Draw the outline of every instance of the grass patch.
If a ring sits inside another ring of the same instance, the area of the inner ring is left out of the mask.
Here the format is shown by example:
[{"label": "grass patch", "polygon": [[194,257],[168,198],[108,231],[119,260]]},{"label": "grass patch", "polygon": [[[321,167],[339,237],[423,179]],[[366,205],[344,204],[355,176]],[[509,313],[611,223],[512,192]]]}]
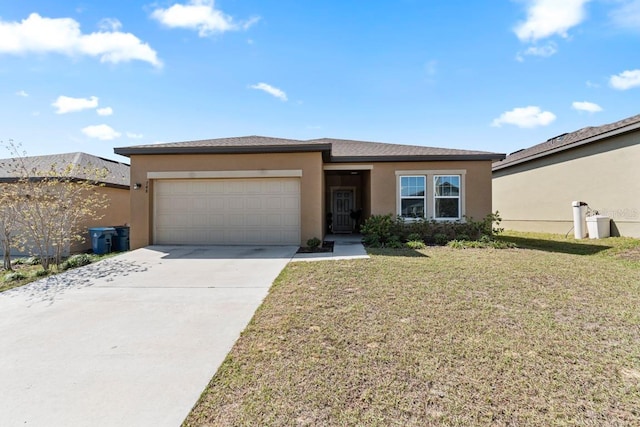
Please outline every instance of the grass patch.
[{"label": "grass patch", "polygon": [[9,271],[0,270],[0,292],[22,286],[47,276],[94,262],[117,255],[117,252],[103,255],[85,254],[74,255],[61,264],[60,272],[57,270],[55,265],[51,266],[50,271],[44,271],[36,258],[19,258],[12,261],[13,272]]},{"label": "grass patch", "polygon": [[[564,241],[562,236],[510,234],[502,238],[520,247],[504,250],[434,247],[417,251],[382,249],[370,250],[371,259],[317,263],[291,263],[281,275],[183,425],[189,426],[354,425],[380,426],[589,425],[599,426],[640,425],[640,261],[619,256],[639,248],[640,242],[629,239],[607,239],[600,241]],[[416,252],[423,256],[398,256],[396,252]]]}]

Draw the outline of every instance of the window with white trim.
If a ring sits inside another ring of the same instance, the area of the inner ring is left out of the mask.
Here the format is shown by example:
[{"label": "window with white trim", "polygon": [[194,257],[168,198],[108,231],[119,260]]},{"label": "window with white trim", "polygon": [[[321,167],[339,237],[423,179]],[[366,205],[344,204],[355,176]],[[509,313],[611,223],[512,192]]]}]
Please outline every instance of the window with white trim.
[{"label": "window with white trim", "polygon": [[434,175],[434,219],[461,219],[460,186],[461,180],[459,175]]},{"label": "window with white trim", "polygon": [[400,176],[400,215],[405,218],[424,218],[427,211],[426,186],[426,176]]},{"label": "window with white trim", "polygon": [[463,220],[466,211],[465,202],[465,182],[466,170],[462,169],[432,170],[395,170],[397,190],[396,196],[397,214],[409,221],[416,218],[423,218],[444,221],[450,221]]}]

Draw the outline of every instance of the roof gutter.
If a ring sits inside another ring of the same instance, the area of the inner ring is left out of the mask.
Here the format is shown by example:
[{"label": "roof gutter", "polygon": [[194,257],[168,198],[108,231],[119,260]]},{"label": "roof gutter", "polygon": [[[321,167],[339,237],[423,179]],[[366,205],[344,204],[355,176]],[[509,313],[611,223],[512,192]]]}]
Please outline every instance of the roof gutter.
[{"label": "roof gutter", "polygon": [[330,163],[346,163],[369,162],[399,162],[434,161],[471,161],[494,160],[501,160],[505,158],[506,154],[492,153],[488,153],[484,154],[465,154],[457,155],[453,154],[443,155],[420,155],[410,156],[406,155],[400,156],[349,156],[331,157]]},{"label": "roof gutter", "polygon": [[299,145],[288,145],[282,146],[278,145],[262,146],[208,146],[170,147],[154,147],[150,146],[144,147],[122,147],[114,148],[114,153],[125,156],[140,155],[196,154],[250,154],[273,153],[323,152],[329,152],[331,149],[331,144],[303,144]]},{"label": "roof gutter", "polygon": [[554,154],[582,146],[588,144],[615,137],[640,129],[640,122],[628,126],[612,130],[599,135],[594,136],[569,144],[549,150],[511,162],[504,164],[498,164],[492,167],[493,172],[504,169]]}]

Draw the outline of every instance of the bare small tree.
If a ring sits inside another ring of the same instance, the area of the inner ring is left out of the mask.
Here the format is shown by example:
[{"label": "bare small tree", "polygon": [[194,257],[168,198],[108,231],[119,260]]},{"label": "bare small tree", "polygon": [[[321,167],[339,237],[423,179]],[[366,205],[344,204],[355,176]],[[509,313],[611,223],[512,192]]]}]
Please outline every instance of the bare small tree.
[{"label": "bare small tree", "polygon": [[3,254],[3,268],[8,271],[12,270],[11,261],[11,250],[16,247],[17,236],[18,234],[17,225],[18,210],[16,204],[16,198],[12,187],[8,184],[2,184],[0,187],[0,244]]},{"label": "bare small tree", "polygon": [[48,271],[52,262],[59,267],[63,256],[73,242],[84,240],[84,230],[80,229],[85,219],[100,219],[108,202],[107,196],[97,190],[102,186],[109,171],[89,166],[51,164],[47,170],[40,170],[30,165],[25,155],[21,153],[18,146],[10,142],[9,147],[14,159],[13,172],[17,178],[14,189],[18,214],[16,220],[20,230],[19,240],[22,244],[32,249],[35,255],[39,257],[43,269]]}]

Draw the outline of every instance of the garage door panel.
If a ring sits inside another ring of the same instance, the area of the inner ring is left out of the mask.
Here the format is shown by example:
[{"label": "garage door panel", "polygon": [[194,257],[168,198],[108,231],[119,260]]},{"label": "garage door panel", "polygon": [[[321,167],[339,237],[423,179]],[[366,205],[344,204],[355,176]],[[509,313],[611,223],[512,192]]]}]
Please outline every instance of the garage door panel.
[{"label": "garage door panel", "polygon": [[160,180],[155,183],[155,229],[154,242],[159,244],[300,244],[300,183],[298,178],[268,178],[266,179],[240,179]]},{"label": "garage door panel", "polygon": [[245,200],[245,207],[248,209],[254,210],[258,209],[262,209],[263,203],[263,198],[255,196],[248,196]]},{"label": "garage door panel", "polygon": [[300,217],[297,215],[292,215],[284,214],[286,215],[282,215],[282,219],[283,223],[295,225],[299,227],[300,225]]},{"label": "garage door panel", "polygon": [[299,206],[299,199],[297,198],[285,197],[281,199],[281,207],[285,210],[287,211],[295,209]]}]

